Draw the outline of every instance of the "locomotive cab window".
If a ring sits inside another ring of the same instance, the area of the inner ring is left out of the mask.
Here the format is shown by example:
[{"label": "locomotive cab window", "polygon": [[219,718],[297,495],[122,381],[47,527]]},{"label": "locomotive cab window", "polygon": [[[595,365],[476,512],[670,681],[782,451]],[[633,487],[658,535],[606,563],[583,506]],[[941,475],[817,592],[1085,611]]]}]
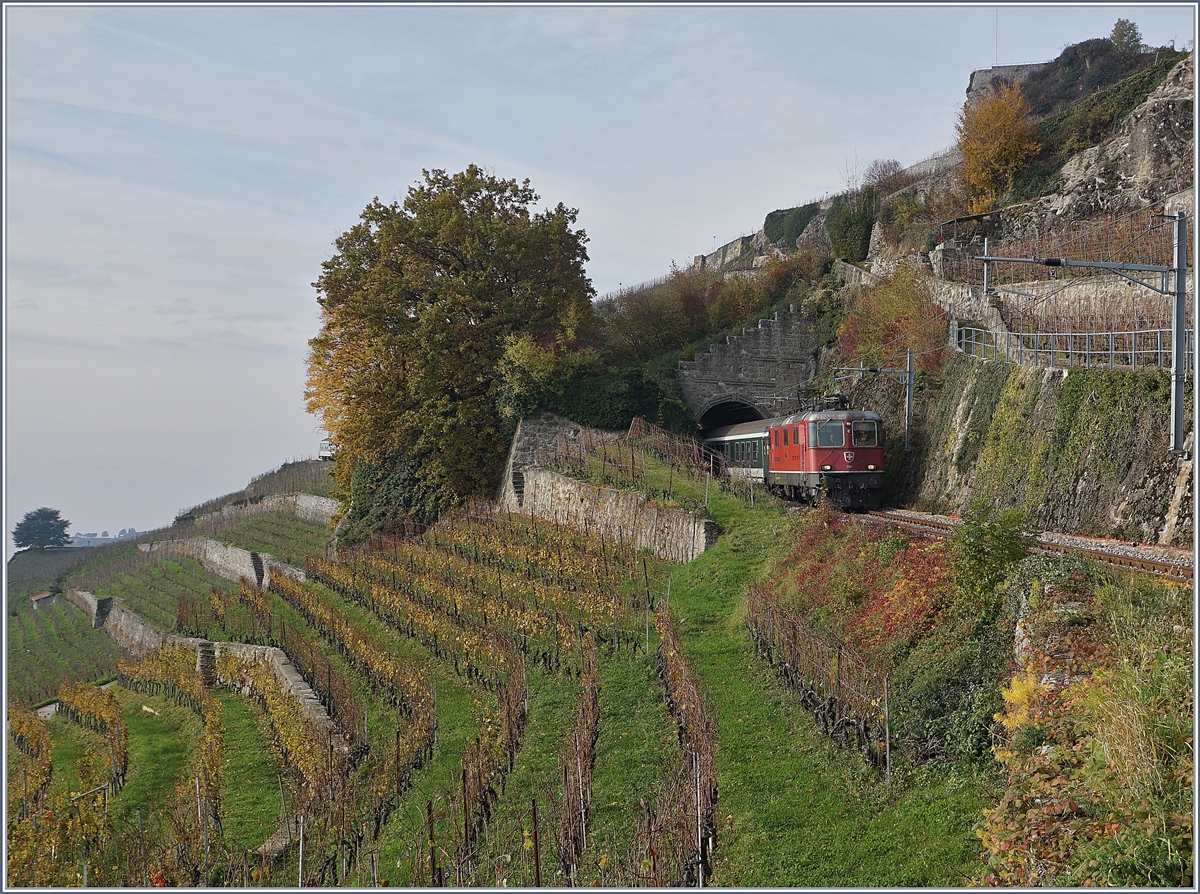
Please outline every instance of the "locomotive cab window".
[{"label": "locomotive cab window", "polygon": [[877,423],[873,421],[854,421],[852,425],[853,446],[858,447],[873,447],[878,446],[878,440]]},{"label": "locomotive cab window", "polygon": [[792,429],[793,444],[798,445],[800,444],[799,426],[794,426]]},{"label": "locomotive cab window", "polygon": [[784,427],[783,432],[783,446],[788,446],[789,441],[788,440],[788,429]]},{"label": "locomotive cab window", "polygon": [[817,446],[822,447],[844,447],[845,439],[844,424],[840,421],[818,421],[817,426]]}]

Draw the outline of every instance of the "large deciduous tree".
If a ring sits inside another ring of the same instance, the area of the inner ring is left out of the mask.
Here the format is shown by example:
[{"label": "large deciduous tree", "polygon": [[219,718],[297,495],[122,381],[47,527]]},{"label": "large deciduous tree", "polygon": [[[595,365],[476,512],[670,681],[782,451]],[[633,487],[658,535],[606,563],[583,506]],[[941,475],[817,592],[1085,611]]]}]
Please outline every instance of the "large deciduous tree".
[{"label": "large deciduous tree", "polygon": [[[403,204],[371,201],[357,224],[336,240],[337,253],[326,263],[316,284],[323,323],[320,333],[310,341],[307,407],[320,417],[339,453],[334,475],[348,495],[356,469],[397,471],[404,484],[390,483],[395,514],[428,515],[467,496],[488,492],[497,481],[506,447],[505,422],[497,409],[504,383],[500,365],[506,346],[518,341],[560,354],[567,350],[581,321],[591,317],[592,286],[584,271],[586,234],[574,228],[578,211],[561,205],[539,212],[533,209],[539,198],[528,182],[500,179],[473,165],[457,175],[434,169],[409,190]],[[372,525],[381,518],[376,506]]]},{"label": "large deciduous tree", "polygon": [[980,213],[993,207],[1003,194],[1011,190],[1015,175],[1022,170],[1030,156],[1041,147],[1034,138],[1034,126],[1030,107],[1019,84],[1001,86],[977,101],[963,106],[957,122],[958,148],[963,157],[962,178],[968,195],[970,213]]},{"label": "large deciduous tree", "polygon": [[69,520],[61,519],[59,511],[48,507],[42,507],[25,513],[12,532],[15,546],[20,549],[28,548],[45,549],[51,547],[60,547],[68,545],[69,541],[67,530],[70,524]]}]

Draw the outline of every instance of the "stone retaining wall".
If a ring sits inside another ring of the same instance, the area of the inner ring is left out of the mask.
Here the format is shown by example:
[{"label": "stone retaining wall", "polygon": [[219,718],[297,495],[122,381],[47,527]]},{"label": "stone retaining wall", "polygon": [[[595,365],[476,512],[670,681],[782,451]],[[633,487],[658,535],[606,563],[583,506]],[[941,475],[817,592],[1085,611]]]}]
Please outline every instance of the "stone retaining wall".
[{"label": "stone retaining wall", "polygon": [[185,555],[197,559],[207,570],[227,580],[237,582],[244,578],[264,589],[268,587],[271,573],[282,573],[302,581],[307,579],[304,571],[279,561],[269,554],[253,552],[225,544],[210,538],[188,538],[176,540],[153,541],[137,544],[141,552]]},{"label": "stone retaining wall", "polygon": [[340,507],[338,501],[331,498],[305,493],[270,495],[253,502],[228,504],[218,511],[199,516],[194,520],[198,523],[207,520],[219,519],[224,520],[235,520],[259,514],[275,512],[284,512],[295,515],[302,519],[328,525],[337,514]]},{"label": "stone retaining wall", "polygon": [[527,514],[573,527],[586,533],[627,544],[636,550],[647,549],[657,557],[673,562],[688,563],[715,543],[718,533],[716,523],[680,509],[660,506],[650,502],[645,494],[595,486],[538,467],[528,467],[523,470],[523,497],[519,503],[511,487],[506,488],[502,510]]},{"label": "stone retaining wall", "polygon": [[[101,625],[124,651],[140,658],[156,648],[166,645],[182,645],[200,652],[203,647],[211,646],[216,657],[231,654],[269,665],[281,689],[299,702],[308,722],[324,736],[332,731],[334,747],[343,752],[349,749],[346,741],[312,690],[281,649],[262,645],[227,642],[212,642],[196,637],[179,637],[161,630],[121,604],[115,601]],[[99,598],[87,591],[69,590],[67,599],[82,609],[94,624],[97,614],[97,606],[112,597]],[[217,680],[224,686],[229,680]]]}]

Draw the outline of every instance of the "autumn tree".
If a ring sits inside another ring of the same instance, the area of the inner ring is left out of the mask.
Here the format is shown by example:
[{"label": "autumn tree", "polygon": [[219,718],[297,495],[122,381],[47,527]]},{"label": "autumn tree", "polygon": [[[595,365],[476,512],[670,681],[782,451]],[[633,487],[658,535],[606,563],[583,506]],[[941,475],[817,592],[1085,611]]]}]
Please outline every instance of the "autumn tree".
[{"label": "autumn tree", "polygon": [[963,157],[962,178],[968,195],[970,213],[980,213],[994,206],[1004,194],[1011,190],[1014,178],[1032,154],[1040,148],[1034,137],[1034,127],[1030,108],[1020,88],[1018,84],[1000,86],[976,102],[964,105],[957,120],[958,148]]},{"label": "autumn tree", "polygon": [[335,241],[337,253],[326,263],[316,284],[323,328],[310,342],[307,407],[320,418],[339,454],[333,473],[344,494],[387,491],[396,505],[372,508],[375,523],[387,513],[429,515],[469,495],[489,492],[500,474],[507,440],[498,407],[502,378],[500,366],[506,347],[516,343],[555,354],[565,351],[581,321],[590,318],[593,289],[584,272],[586,233],[573,228],[578,212],[561,205],[539,212],[533,209],[539,198],[528,182],[500,179],[473,165],[462,172],[424,171],[424,179],[409,189],[403,204],[371,201],[356,224]]},{"label": "autumn tree", "polygon": [[71,522],[60,517],[59,510],[46,507],[42,507],[25,513],[21,521],[17,523],[12,533],[15,546],[19,549],[34,548],[41,550],[51,547],[60,547],[68,545],[70,540],[66,532]]},{"label": "autumn tree", "polygon": [[853,296],[848,314],[838,331],[839,345],[844,355],[864,362],[869,366],[884,366],[898,362],[910,346],[917,353],[919,366],[929,368],[938,362],[942,348],[947,344],[947,324],[941,309],[934,300],[930,280],[915,263],[903,263],[873,286],[862,288]]}]

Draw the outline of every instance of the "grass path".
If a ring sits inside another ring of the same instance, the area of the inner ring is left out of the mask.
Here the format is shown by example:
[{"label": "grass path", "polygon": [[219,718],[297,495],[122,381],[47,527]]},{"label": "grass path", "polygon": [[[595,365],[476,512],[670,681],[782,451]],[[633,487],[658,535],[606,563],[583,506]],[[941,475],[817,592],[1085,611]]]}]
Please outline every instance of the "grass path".
[{"label": "grass path", "polygon": [[223,830],[225,840],[234,852],[259,847],[278,825],[282,811],[277,784],[279,767],[270,750],[265,719],[248,699],[223,690],[216,690],[213,695],[222,705],[224,764],[222,772],[222,808],[225,815]]},{"label": "grass path", "polygon": [[713,500],[713,514],[723,530],[716,546],[688,566],[673,569],[672,609],[678,618],[684,650],[702,682],[716,726],[717,817],[716,884],[727,886],[932,886],[964,883],[981,850],[972,832],[983,801],[972,780],[926,771],[917,785],[889,792],[853,753],[841,751],[829,741],[756,656],[745,631],[742,589],[786,542],[786,518],[782,511],[761,504],[753,512],[722,497]]}]

